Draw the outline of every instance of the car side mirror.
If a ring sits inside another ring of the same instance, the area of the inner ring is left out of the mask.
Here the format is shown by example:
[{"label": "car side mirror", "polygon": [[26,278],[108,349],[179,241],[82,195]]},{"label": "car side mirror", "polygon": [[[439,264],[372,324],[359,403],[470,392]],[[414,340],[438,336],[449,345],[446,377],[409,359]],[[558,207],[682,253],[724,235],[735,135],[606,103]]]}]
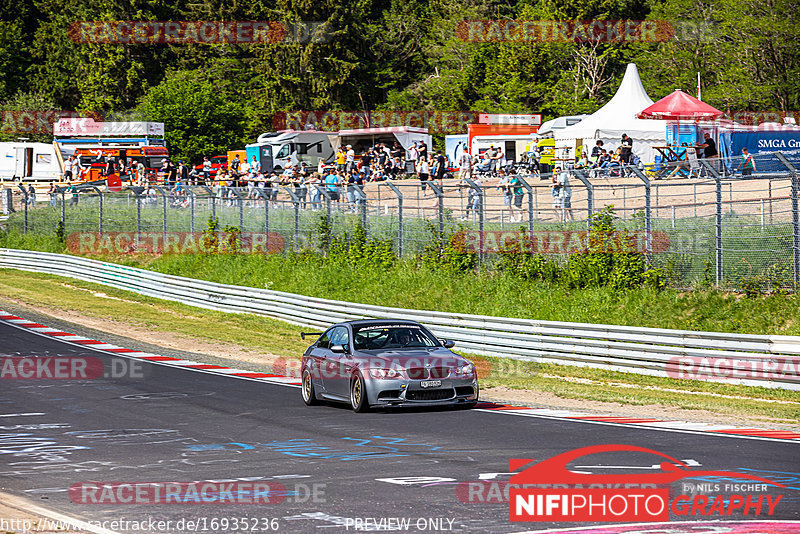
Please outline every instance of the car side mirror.
[{"label": "car side mirror", "polygon": [[441,340],[442,343],[445,348],[449,349],[455,346],[455,341],[450,339],[445,339]]},{"label": "car side mirror", "polygon": [[337,344],[335,345],[331,345],[330,350],[334,353],[339,354],[343,354],[347,352],[346,346],[341,344]]}]

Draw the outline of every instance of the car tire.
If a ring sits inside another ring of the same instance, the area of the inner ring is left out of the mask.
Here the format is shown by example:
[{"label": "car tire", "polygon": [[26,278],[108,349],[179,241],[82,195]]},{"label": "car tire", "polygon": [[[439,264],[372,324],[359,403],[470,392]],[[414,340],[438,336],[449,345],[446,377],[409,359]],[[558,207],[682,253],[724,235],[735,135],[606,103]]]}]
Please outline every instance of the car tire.
[{"label": "car tire", "polygon": [[314,387],[312,374],[309,369],[304,370],[301,388],[303,401],[306,405],[311,406],[319,404]]},{"label": "car tire", "polygon": [[361,413],[369,411],[369,404],[367,398],[366,390],[364,381],[360,374],[355,374],[351,380],[350,387],[350,403],[353,410],[358,413]]}]

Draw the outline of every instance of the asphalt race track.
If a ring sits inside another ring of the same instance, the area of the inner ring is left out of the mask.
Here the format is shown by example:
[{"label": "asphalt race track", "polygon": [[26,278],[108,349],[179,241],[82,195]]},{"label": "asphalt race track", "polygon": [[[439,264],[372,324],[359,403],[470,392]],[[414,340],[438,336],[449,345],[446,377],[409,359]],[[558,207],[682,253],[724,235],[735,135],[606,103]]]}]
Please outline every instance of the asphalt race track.
[{"label": "asphalt race track", "polygon": [[[696,469],[737,471],[782,481],[788,488],[769,488],[766,493],[783,496],[770,517],[745,518],[763,520],[800,520],[800,442],[656,430],[538,417],[523,417],[499,411],[427,410],[355,414],[346,406],[305,407],[298,388],[141,362],[136,373],[126,373],[125,365],[131,360],[38,334],[0,320],[0,357],[56,356],[99,358],[107,370],[116,365],[120,378],[70,379],[14,379],[0,381],[0,485],[3,491],[47,509],[87,521],[170,519],[172,527],[166,530],[113,529],[120,532],[227,532],[264,531],[325,533],[386,530],[389,520],[409,519],[408,531],[503,533],[550,528],[587,527],[586,523],[510,523],[508,502],[480,502],[488,493],[465,498],[457,483],[480,480],[502,483],[509,479],[509,459],[543,460],[582,446],[620,444],[650,448],[686,462]],[[271,504],[214,503],[96,504],[72,498],[68,488],[88,482],[179,482],[263,481],[284,489],[279,502]],[[580,472],[653,472],[660,459],[639,453],[610,453],[569,464]],[[731,516],[671,516],[670,521],[743,519],[735,510]],[[686,478],[673,484],[675,491],[686,492],[704,480]],[[222,518],[240,518],[248,528],[223,528]],[[800,524],[786,524],[784,528],[800,530]]]}]

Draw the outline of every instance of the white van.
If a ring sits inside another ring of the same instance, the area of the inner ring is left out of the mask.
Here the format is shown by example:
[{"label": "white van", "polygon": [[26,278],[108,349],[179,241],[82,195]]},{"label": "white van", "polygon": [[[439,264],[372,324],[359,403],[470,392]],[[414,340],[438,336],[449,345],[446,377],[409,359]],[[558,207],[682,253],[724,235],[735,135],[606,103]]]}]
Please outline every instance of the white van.
[{"label": "white van", "polygon": [[298,166],[302,161],[312,167],[316,167],[321,159],[329,163],[333,158],[334,152],[330,137],[336,137],[336,134],[318,131],[287,130],[289,131],[266,133],[259,136],[256,143],[245,146],[249,149],[257,147],[270,146],[272,151],[272,165],[274,170],[279,171],[291,166]]}]

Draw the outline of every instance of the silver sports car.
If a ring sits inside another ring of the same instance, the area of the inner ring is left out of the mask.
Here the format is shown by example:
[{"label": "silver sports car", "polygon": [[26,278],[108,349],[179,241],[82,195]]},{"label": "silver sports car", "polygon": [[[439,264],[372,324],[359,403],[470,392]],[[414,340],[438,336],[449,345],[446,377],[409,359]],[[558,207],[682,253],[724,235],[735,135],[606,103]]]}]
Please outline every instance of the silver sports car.
[{"label": "silver sports car", "polygon": [[356,412],[366,411],[373,407],[406,406],[436,406],[449,405],[472,407],[477,403],[479,390],[475,365],[448,349],[454,346],[454,341],[438,339],[419,323],[406,320],[358,320],[336,324],[320,335],[317,340],[304,353],[301,364],[303,401],[309,406],[325,400],[349,403]]}]

